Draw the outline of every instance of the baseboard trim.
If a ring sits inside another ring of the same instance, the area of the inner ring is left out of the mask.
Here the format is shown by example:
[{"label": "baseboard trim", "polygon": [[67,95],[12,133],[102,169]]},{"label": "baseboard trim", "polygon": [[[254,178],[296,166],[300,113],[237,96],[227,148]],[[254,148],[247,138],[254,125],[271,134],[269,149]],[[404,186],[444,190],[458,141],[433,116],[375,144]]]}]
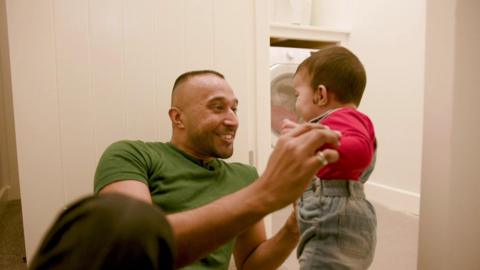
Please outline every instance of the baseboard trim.
[{"label": "baseboard trim", "polygon": [[409,213],[415,215],[419,215],[420,201],[420,194],[400,189],[369,181],[365,186],[365,192],[368,199],[373,202],[378,203],[390,209],[403,212]]}]

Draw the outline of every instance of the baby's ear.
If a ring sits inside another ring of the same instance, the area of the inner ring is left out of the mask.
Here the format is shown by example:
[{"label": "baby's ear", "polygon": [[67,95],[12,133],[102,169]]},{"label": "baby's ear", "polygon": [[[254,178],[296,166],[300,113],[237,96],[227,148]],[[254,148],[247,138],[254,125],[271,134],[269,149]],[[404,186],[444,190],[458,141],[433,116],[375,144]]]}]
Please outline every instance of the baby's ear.
[{"label": "baby's ear", "polygon": [[321,106],[326,105],[328,102],[328,98],[327,89],[324,84],[320,84],[319,86],[318,84],[316,91],[314,91],[314,98],[313,96],[314,102],[315,104]]}]

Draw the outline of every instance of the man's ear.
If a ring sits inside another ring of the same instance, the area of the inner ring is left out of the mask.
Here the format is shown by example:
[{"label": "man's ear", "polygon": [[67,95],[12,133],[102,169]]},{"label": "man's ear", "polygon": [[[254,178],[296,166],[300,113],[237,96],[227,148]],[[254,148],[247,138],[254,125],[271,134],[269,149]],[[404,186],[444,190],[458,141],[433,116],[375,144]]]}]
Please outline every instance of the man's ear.
[{"label": "man's ear", "polygon": [[169,110],[169,116],[171,120],[172,124],[173,127],[182,128],[184,128],[184,124],[182,118],[182,112],[179,108],[175,107],[171,107]]},{"label": "man's ear", "polygon": [[327,104],[328,102],[328,93],[327,89],[324,85],[320,84],[321,85],[318,85],[314,92],[314,96],[313,99],[315,104],[319,106],[323,106]]}]

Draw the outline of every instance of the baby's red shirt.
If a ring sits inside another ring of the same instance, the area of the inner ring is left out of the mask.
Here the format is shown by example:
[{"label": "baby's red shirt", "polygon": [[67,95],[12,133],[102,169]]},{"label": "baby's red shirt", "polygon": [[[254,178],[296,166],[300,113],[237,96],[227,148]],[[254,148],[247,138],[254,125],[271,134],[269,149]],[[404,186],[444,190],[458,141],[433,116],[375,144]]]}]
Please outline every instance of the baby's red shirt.
[{"label": "baby's red shirt", "polygon": [[364,171],[371,163],[375,149],[375,135],[373,125],[369,117],[353,108],[341,108],[332,112],[319,123],[329,126],[333,130],[337,130],[342,133],[340,145],[337,149],[339,153],[339,160],[326,166],[318,171],[316,175],[322,180],[336,179],[349,180],[358,180]]}]

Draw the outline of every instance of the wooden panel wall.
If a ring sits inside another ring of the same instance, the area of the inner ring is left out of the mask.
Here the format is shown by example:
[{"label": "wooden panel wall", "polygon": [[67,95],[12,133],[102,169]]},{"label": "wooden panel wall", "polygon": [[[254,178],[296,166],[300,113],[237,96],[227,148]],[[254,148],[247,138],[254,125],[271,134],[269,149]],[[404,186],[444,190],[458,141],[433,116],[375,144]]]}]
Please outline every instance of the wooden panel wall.
[{"label": "wooden panel wall", "polygon": [[60,209],[67,203],[91,192],[94,170],[99,157],[108,144],[121,139],[169,140],[171,129],[167,113],[170,103],[170,91],[176,77],[182,72],[193,69],[216,69],[222,72],[235,90],[240,102],[239,114],[241,126],[238,132],[233,160],[248,163],[248,152],[254,145],[252,133],[254,124],[248,111],[253,105],[252,98],[255,86],[254,49],[254,1],[188,0],[57,0],[43,1],[7,0],[7,8],[13,84],[13,93],[26,239],[27,257],[33,253],[42,235]]}]

